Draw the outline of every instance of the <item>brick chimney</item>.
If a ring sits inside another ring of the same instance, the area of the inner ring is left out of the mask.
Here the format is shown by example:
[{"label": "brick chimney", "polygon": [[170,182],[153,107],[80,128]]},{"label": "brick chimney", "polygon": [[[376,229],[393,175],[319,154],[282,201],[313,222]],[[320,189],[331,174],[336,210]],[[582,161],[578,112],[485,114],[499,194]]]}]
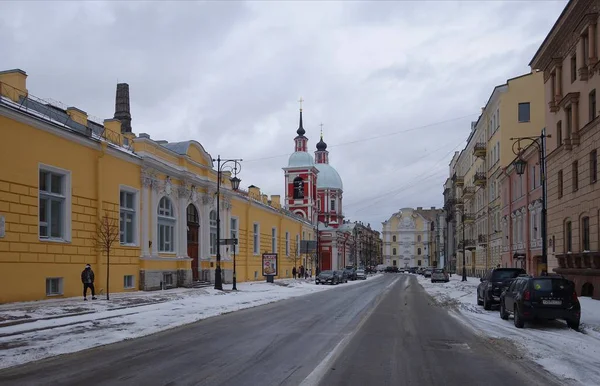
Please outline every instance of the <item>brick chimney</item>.
[{"label": "brick chimney", "polygon": [[129,92],[129,85],[126,83],[119,83],[117,85],[115,106],[115,110],[114,119],[118,119],[121,123],[121,131],[123,134],[132,132],[131,123],[130,103]]}]

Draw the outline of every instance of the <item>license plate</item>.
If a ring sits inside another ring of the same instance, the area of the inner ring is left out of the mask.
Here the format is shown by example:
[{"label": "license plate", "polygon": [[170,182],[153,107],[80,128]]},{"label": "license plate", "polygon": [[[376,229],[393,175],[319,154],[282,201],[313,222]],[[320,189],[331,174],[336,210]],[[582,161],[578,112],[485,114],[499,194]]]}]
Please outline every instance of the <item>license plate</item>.
[{"label": "license plate", "polygon": [[542,304],[549,305],[561,305],[562,303],[562,301],[560,300],[544,300],[543,299]]}]

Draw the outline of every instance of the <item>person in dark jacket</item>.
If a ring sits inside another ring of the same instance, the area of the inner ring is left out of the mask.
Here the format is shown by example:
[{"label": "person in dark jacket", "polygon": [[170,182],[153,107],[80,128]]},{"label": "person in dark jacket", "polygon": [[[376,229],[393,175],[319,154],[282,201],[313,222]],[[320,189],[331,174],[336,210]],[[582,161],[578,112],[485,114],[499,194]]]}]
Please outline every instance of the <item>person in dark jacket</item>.
[{"label": "person in dark jacket", "polygon": [[96,300],[95,294],[94,281],[94,273],[91,268],[91,267],[88,263],[85,268],[82,272],[81,274],[81,278],[83,285],[83,296],[85,301],[87,301],[87,289],[89,288],[91,291],[92,296],[92,300]]}]

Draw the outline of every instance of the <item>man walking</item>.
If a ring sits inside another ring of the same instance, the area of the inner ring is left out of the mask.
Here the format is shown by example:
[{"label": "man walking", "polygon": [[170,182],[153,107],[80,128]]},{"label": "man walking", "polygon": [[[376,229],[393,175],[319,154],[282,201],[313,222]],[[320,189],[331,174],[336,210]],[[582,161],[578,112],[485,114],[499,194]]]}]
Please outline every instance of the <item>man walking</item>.
[{"label": "man walking", "polygon": [[94,273],[91,268],[91,267],[88,263],[83,271],[82,270],[81,278],[83,285],[83,291],[84,301],[87,301],[87,289],[90,288],[92,296],[92,300],[96,300],[95,294],[94,281]]}]

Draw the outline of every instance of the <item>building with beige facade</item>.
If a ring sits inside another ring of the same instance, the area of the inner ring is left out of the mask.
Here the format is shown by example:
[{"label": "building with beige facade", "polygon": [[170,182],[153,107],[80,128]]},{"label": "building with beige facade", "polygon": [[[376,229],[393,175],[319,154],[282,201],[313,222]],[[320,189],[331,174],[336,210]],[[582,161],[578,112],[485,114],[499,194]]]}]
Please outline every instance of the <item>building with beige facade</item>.
[{"label": "building with beige facade", "polygon": [[543,71],[545,95],[545,115],[547,131],[550,136],[546,141],[547,165],[548,270],[562,274],[575,282],[578,294],[600,299],[600,190],[598,186],[598,149],[600,142],[600,131],[598,114],[597,93],[600,88],[600,73],[598,23],[600,8],[600,0],[573,0],[568,3],[530,63],[531,68]]},{"label": "building with beige facade", "polygon": [[417,208],[404,208],[394,214],[387,220],[383,222],[383,263],[389,266],[396,266],[400,268],[413,267],[426,267],[439,265],[441,252],[438,234],[438,227],[439,217],[443,214],[443,210],[433,207],[429,209]]},{"label": "building with beige facade", "polygon": [[[532,72],[508,80],[505,84],[496,86],[492,92],[477,121],[471,124],[471,130],[465,147],[460,153],[457,159],[452,161],[455,165],[451,173],[453,185],[450,189],[454,194],[452,198],[446,193],[445,206],[454,213],[451,221],[456,223],[456,234],[448,237],[456,239],[458,248],[456,250],[458,272],[462,272],[462,254],[464,249],[467,271],[469,275],[480,276],[488,269],[500,263],[502,248],[500,183],[499,179],[507,166],[512,162],[515,156],[513,152],[513,137],[539,135],[544,127],[544,99],[543,76],[542,72]],[[463,245],[463,225],[464,227],[464,248]]]}]

